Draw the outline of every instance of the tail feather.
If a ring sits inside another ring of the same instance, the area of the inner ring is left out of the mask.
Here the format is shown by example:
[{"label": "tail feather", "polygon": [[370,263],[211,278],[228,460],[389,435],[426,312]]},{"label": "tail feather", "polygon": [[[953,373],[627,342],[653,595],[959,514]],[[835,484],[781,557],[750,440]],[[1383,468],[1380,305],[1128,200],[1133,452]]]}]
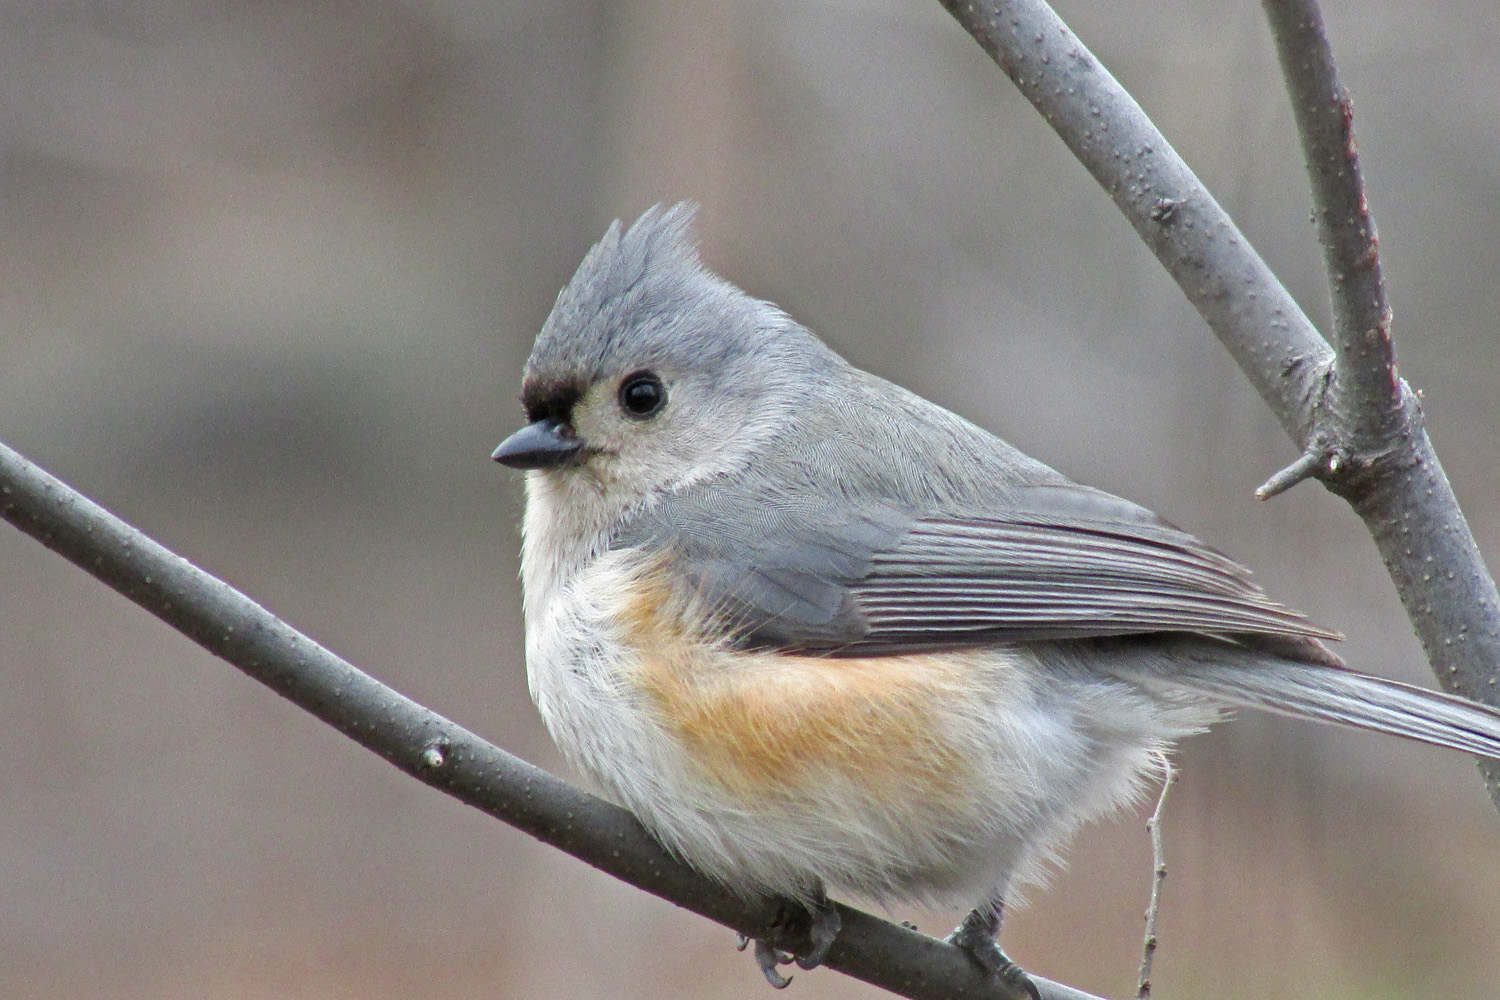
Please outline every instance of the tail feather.
[{"label": "tail feather", "polygon": [[1160,691],[1187,690],[1227,703],[1299,718],[1328,722],[1392,734],[1489,758],[1500,759],[1500,711],[1463,698],[1347,670],[1325,666],[1282,661],[1260,664],[1249,670],[1244,664],[1192,663],[1169,672],[1130,672],[1129,679],[1147,688]]}]

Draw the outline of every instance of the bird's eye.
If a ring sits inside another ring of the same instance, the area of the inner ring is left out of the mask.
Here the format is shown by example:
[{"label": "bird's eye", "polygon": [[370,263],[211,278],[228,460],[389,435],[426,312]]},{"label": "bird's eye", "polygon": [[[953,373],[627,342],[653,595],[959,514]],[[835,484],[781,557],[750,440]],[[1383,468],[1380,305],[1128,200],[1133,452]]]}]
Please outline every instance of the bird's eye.
[{"label": "bird's eye", "polygon": [[636,373],[626,378],[621,385],[619,392],[620,405],[627,415],[640,419],[651,417],[661,410],[665,405],[667,397],[666,388],[658,377],[653,372],[646,371]]}]

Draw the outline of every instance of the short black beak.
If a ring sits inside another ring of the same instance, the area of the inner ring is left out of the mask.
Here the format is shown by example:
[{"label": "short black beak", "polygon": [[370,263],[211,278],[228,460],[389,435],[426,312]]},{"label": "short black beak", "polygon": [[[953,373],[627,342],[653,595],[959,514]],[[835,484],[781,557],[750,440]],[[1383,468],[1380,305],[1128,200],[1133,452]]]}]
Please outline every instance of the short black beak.
[{"label": "short black beak", "polygon": [[500,444],[492,456],[494,460],[512,468],[527,470],[553,468],[568,462],[582,449],[582,442],[569,424],[552,419],[544,419],[532,423],[517,431]]}]

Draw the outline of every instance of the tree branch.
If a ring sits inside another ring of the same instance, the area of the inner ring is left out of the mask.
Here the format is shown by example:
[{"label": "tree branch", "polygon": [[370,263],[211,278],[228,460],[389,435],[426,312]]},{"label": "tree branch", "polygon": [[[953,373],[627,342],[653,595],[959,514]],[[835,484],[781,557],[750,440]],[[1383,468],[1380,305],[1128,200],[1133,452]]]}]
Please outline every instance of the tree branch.
[{"label": "tree branch", "polygon": [[1357,451],[1380,451],[1399,432],[1401,395],[1391,336],[1392,313],[1387,302],[1379,260],[1378,239],[1363,185],[1354,134],[1352,101],[1339,79],[1320,11],[1314,0],[1264,0],[1304,154],[1331,293],[1335,352],[1335,400],[1330,413],[1343,424],[1342,434]]},{"label": "tree branch", "polygon": [[[1330,488],[1350,502],[1369,528],[1444,689],[1496,705],[1495,679],[1500,661],[1500,597],[1426,434],[1418,401],[1397,374],[1391,331],[1392,313],[1386,298],[1378,250],[1379,242],[1359,167],[1351,99],[1339,79],[1317,0],[1264,0],[1304,152],[1329,283],[1334,323],[1335,373],[1319,436],[1334,444],[1330,459],[1351,458],[1324,478]],[[1481,759],[1479,765],[1492,799],[1500,806],[1500,763]]]},{"label": "tree branch", "polygon": [[[787,917],[773,901],[741,898],[668,854],[627,811],[569,786],[389,688],[284,623],[243,594],[155,542],[0,443],[0,516],[226,661],[415,778],[639,888],[784,951],[807,951],[807,922],[800,912]],[[949,944],[838,903],[842,928],[824,963],[831,968],[914,1000],[1025,1000]],[[1073,989],[1033,976],[1045,1000],[1098,1000]]]},{"label": "tree branch", "polygon": [[1108,194],[1212,328],[1293,439],[1303,444],[1313,435],[1313,404],[1321,395],[1334,356],[1326,342],[1229,217],[1135,101],[1042,0],[1002,0],[980,4],[961,0],[941,0],[944,6],[999,65]]},{"label": "tree branch", "polygon": [[[1415,395],[1395,375],[1389,340],[1390,318],[1380,281],[1374,231],[1355,163],[1348,99],[1338,84],[1312,0],[1266,0],[1282,35],[1311,35],[1280,42],[1295,66],[1287,71],[1295,106],[1312,109],[1304,134],[1330,266],[1340,333],[1338,357],[1229,218],[1135,102],[1042,0],[940,0],[1027,97],[1106,191],[1208,323],[1304,455],[1261,487],[1267,497],[1314,475],[1351,504],[1369,529],[1443,689],[1499,707],[1500,598],[1423,426]],[[1479,762],[1492,800],[1500,807],[1500,763]]]}]

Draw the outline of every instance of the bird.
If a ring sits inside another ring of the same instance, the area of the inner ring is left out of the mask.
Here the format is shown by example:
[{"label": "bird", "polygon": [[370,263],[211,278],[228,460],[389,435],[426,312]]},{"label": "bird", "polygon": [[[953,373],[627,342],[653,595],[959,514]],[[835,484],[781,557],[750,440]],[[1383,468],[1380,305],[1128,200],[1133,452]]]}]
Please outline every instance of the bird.
[{"label": "bird", "polygon": [[840,930],[829,892],[845,892],[879,903],[960,904],[970,911],[949,939],[985,970],[1036,997],[1035,983],[997,944],[1007,897],[1040,878],[1078,828],[1136,801],[1173,745],[1239,706],[1378,731],[1500,759],[1500,712],[1465,699],[1354,672],[1325,644],[1340,634],[1271,599],[1241,565],[1141,506],[1068,478],[951,411],[853,365],[778,307],[748,294],[704,267],[692,233],[692,203],[653,207],[627,228],[617,220],[586,255],[538,333],[521,379],[526,424],[499,445],[492,458],[526,473],[521,562],[529,692],[563,756],[633,814],[666,849],[734,892],[806,909],[812,930],[807,952],[793,956],[756,941],[755,960],[774,987],[787,984],[778,965],[817,966]]}]

